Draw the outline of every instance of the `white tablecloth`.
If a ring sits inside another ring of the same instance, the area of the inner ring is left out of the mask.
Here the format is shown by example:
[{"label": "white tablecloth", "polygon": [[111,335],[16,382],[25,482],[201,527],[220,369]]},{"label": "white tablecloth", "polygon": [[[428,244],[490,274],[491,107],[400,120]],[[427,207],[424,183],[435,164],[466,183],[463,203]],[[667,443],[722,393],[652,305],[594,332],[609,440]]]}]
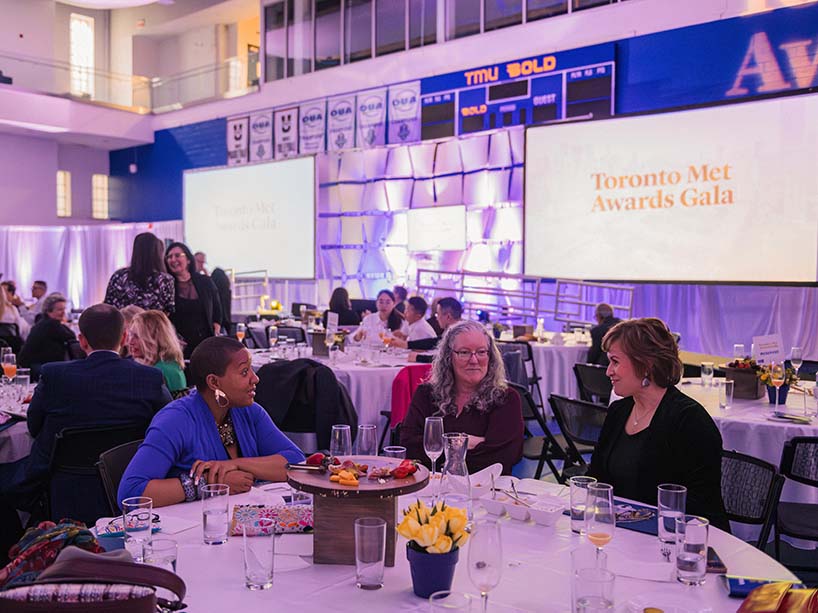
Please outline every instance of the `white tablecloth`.
[{"label": "white tablecloth", "polygon": [[0,432],[0,464],[14,462],[29,455],[33,440],[29,434],[27,429],[27,425],[25,421],[21,421]]},{"label": "white tablecloth", "polygon": [[[210,546],[202,544],[201,503],[193,502],[158,510],[161,516],[197,521],[197,526],[170,536],[179,542],[178,572],[187,584],[189,610],[199,612],[242,611],[324,611],[358,613],[428,611],[428,603],[412,594],[410,574],[404,551],[406,541],[398,536],[395,567],[385,569],[384,587],[376,591],[363,591],[355,588],[355,567],[339,565],[312,565],[310,557],[281,553],[285,547],[292,552],[293,539],[311,539],[307,536],[288,536],[289,543],[277,542],[276,571],[273,587],[268,591],[252,592],[244,588],[241,538],[233,537],[224,545]],[[489,598],[494,612],[529,611],[546,612],[570,610],[570,551],[582,543],[583,538],[570,533],[568,517],[563,517],[551,528],[507,519],[501,521],[504,567],[501,581]],[[639,563],[661,565],[656,538],[619,528],[609,549],[609,568],[616,573],[615,596],[619,611],[627,611],[624,605],[634,597],[652,593],[651,605],[661,607],[681,598],[695,604],[695,611],[735,611],[740,601],[728,598],[716,577],[710,574],[705,584],[697,588],[688,588],[674,581],[659,582],[628,578],[624,574],[634,574]],[[792,574],[769,557],[739,540],[716,529],[711,529],[710,543],[723,559],[731,574],[792,580]],[[468,544],[461,553],[454,580],[454,589],[475,593],[467,571],[468,548]],[[264,502],[263,494],[255,490],[251,493],[231,498],[231,503]],[[401,509],[411,501],[402,499],[398,504]]]},{"label": "white tablecloth", "polygon": [[548,412],[548,398],[550,394],[557,394],[572,398],[578,398],[579,394],[573,367],[577,362],[584,363],[587,358],[589,347],[585,345],[568,344],[564,345],[557,345],[533,342],[531,343],[533,358],[538,374],[542,379],[539,384],[545,406]]}]

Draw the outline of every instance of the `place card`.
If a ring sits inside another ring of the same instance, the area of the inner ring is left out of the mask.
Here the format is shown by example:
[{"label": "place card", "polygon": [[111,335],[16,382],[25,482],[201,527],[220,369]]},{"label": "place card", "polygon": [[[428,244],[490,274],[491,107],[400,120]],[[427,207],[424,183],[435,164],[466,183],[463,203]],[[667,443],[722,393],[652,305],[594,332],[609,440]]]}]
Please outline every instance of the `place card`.
[{"label": "place card", "polygon": [[782,338],[780,333],[771,335],[759,336],[753,336],[753,342],[755,349],[755,359],[758,364],[769,364],[775,362],[781,363],[786,359],[786,355],[784,351]]}]

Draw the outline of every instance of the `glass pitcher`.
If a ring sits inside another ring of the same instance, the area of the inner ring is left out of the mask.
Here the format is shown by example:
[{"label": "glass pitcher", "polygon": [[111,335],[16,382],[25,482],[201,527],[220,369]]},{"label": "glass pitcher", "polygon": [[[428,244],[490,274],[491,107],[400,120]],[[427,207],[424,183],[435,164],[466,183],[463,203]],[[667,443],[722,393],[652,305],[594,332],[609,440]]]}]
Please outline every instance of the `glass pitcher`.
[{"label": "glass pitcher", "polygon": [[444,438],[444,444],[445,462],[441,476],[440,497],[447,505],[466,509],[470,520],[471,518],[471,490],[470,479],[466,462],[466,456],[468,445],[468,435],[464,433],[445,433]]}]

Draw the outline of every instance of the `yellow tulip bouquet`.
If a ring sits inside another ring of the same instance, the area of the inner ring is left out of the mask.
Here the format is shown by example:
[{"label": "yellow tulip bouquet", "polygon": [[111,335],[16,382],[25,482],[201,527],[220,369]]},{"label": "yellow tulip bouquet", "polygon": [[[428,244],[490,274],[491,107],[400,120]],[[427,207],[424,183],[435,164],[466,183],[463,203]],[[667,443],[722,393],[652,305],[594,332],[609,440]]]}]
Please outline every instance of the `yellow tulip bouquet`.
[{"label": "yellow tulip bouquet", "polygon": [[427,506],[423,501],[418,500],[404,511],[404,517],[396,529],[399,534],[409,540],[409,547],[419,552],[434,554],[444,554],[462,547],[468,539],[468,534],[466,530],[468,519],[466,509],[448,506],[442,500],[431,507]]}]

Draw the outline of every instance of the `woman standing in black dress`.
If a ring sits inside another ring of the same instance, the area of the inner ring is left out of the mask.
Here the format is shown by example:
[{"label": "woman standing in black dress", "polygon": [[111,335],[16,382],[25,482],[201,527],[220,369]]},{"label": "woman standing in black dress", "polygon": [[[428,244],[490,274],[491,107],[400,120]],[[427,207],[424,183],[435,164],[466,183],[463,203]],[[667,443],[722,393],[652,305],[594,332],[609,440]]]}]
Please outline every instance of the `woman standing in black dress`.
[{"label": "woman standing in black dress", "polygon": [[205,275],[197,274],[195,270],[195,261],[189,248],[184,243],[174,242],[167,247],[165,254],[165,261],[168,269],[175,279],[175,309],[170,318],[178,333],[185,342],[184,355],[186,359],[203,339],[219,334],[222,312],[217,290],[210,278]]}]

